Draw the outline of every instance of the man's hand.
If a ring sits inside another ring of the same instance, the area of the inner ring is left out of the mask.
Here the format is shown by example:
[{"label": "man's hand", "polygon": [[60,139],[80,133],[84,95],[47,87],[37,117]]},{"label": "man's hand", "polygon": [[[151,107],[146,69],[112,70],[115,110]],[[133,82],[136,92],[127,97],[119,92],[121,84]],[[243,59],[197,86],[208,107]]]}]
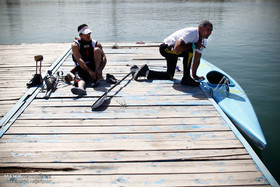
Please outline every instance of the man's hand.
[{"label": "man's hand", "polygon": [[102,78],[102,71],[97,71],[96,75],[97,79],[98,80]]},{"label": "man's hand", "polygon": [[207,48],[202,44],[202,41],[198,41],[200,42],[196,43],[196,49],[200,49],[199,50],[203,47],[203,48]]},{"label": "man's hand", "polygon": [[97,77],[96,73],[94,73],[94,72],[90,70],[91,71],[88,71],[89,74],[93,80],[98,80],[96,79]]}]

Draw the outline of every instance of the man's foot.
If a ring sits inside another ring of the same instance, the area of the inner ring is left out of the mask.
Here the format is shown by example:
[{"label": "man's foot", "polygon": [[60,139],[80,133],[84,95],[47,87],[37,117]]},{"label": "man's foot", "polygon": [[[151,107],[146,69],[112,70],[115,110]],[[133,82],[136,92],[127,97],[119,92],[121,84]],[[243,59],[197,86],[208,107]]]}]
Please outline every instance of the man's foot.
[{"label": "man's foot", "polygon": [[201,84],[198,82],[197,82],[190,77],[186,78],[187,77],[183,77],[181,81],[182,86],[183,85],[186,85],[196,87],[197,87]]},{"label": "man's foot", "polygon": [[86,90],[83,89],[78,87],[73,87],[71,90],[72,93],[76,95],[86,95]]},{"label": "man's foot", "polygon": [[93,81],[90,86],[94,88],[98,87],[99,83],[99,81]]},{"label": "man's foot", "polygon": [[117,79],[112,75],[110,74],[106,74],[106,82],[110,83],[111,84],[116,84],[117,83]]},{"label": "man's foot", "polygon": [[41,74],[35,74],[33,78],[26,84],[28,88],[35,86],[37,86],[41,84],[42,84],[43,81],[42,78]]},{"label": "man's foot", "polygon": [[206,79],[202,76],[194,76],[193,79],[199,82],[203,81],[204,80]]},{"label": "man's foot", "polygon": [[134,80],[136,80],[140,77],[146,77],[146,73],[149,69],[147,65],[147,64],[143,65],[142,65],[138,71],[134,74]]}]

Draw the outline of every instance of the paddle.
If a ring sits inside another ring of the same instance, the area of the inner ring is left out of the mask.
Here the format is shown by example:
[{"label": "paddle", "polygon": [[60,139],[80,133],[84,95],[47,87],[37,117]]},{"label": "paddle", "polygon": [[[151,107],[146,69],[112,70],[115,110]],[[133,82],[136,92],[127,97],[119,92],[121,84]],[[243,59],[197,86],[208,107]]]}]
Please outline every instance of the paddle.
[{"label": "paddle", "polygon": [[139,68],[135,65],[130,68],[130,73],[129,73],[119,81],[112,87],[103,94],[92,106],[92,110],[96,109],[97,108],[102,105],[107,96],[108,93],[118,85],[125,79],[132,74],[133,76],[135,73],[138,69]]}]

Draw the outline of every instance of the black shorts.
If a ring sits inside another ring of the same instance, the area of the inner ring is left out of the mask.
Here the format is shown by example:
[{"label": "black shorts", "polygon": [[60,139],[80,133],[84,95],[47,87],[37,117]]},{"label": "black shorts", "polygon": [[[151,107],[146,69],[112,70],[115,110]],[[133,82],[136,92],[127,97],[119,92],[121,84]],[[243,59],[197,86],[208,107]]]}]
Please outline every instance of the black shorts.
[{"label": "black shorts", "polygon": [[[75,67],[75,72],[74,85],[77,86],[78,86],[78,82],[82,80],[86,82],[93,81],[93,80],[87,71],[83,69],[79,66]],[[87,63],[88,68],[89,68],[93,71],[95,72],[95,65],[93,63],[89,63],[88,65]]]}]

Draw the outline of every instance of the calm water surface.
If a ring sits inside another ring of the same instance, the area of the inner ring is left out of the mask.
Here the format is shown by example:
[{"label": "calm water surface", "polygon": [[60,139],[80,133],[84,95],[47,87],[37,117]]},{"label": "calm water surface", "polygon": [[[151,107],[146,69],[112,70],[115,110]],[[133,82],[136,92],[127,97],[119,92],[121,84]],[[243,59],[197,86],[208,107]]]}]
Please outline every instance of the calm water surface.
[{"label": "calm water surface", "polygon": [[279,35],[280,27],[280,2],[271,0],[213,0],[209,1],[157,0],[104,0],[100,1],[94,0],[89,1],[75,0],[0,0],[0,44],[40,43],[71,42],[77,34],[76,27],[82,23],[87,23],[93,31],[93,38],[102,42],[112,42],[124,41],[133,42],[141,40],[143,41],[160,42],[173,31],[189,26],[197,26],[200,21],[205,19],[212,20],[215,29],[209,39],[207,49],[203,55],[205,59],[224,70],[240,83],[250,99],[258,116],[268,143],[268,148],[263,151],[263,161],[275,178],[280,182],[280,152],[279,148],[280,116],[279,110],[280,104],[279,90],[280,70],[280,39]]}]

